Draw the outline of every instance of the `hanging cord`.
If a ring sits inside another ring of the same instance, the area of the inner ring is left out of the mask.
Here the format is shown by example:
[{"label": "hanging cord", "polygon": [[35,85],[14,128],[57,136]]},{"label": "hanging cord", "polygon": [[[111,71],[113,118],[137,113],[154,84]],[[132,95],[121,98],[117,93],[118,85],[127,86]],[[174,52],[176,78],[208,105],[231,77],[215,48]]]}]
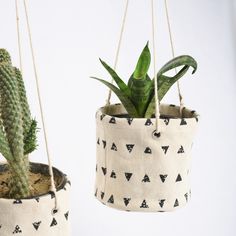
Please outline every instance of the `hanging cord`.
[{"label": "hanging cord", "polygon": [[[173,38],[171,27],[170,18],[168,9],[168,5],[167,0],[164,0],[165,4],[165,9],[167,21],[168,26],[169,36],[171,47],[172,55],[173,59],[175,56],[175,52]],[[178,80],[177,82],[177,86],[179,98],[180,108],[180,114],[182,118],[182,114],[184,106],[184,102],[183,97],[181,93],[180,84]],[[175,72],[176,74],[178,73],[177,68],[175,68]]]},{"label": "hanging cord", "polygon": [[15,0],[15,4],[16,20],[17,36],[18,50],[19,60],[21,73],[23,74],[23,70],[22,55],[21,39],[20,34],[19,18],[18,2],[18,0]]},{"label": "hanging cord", "polygon": [[[36,65],[35,55],[33,47],[32,37],[30,25],[29,20],[27,7],[26,0],[24,0],[24,6],[25,14],[27,25],[28,35],[30,43],[31,54],[33,63],[33,67],[34,71],[36,85],[38,98],[39,105],[40,109],[40,113],[42,122],[44,137],[46,149],[47,156],[49,168],[50,179],[51,185],[51,189],[50,189],[55,195],[55,208],[53,209],[53,213],[56,213],[58,209],[58,203],[57,199],[56,188],[54,180],[54,176],[49,149],[45,122],[43,109],[40,91],[39,80]],[[20,47],[20,43],[18,46]],[[21,50],[18,51],[21,52]]]},{"label": "hanging cord", "polygon": [[[127,0],[126,3],[124,12],[124,16],[123,16],[121,29],[117,47],[115,59],[114,66],[114,70],[116,70],[118,62],[120,51],[122,41],[123,37],[124,30],[127,16],[128,8],[129,4],[129,0]],[[106,106],[109,106],[110,104],[111,97],[112,91],[110,88],[108,95],[107,101],[106,102]],[[114,80],[112,79],[111,83],[113,84]]]},{"label": "hanging cord", "polygon": [[151,4],[152,18],[152,32],[153,56],[153,65],[154,77],[155,95],[155,111],[156,125],[156,129],[155,133],[158,135],[160,135],[160,129],[159,125],[160,111],[159,103],[158,92],[158,85],[156,69],[156,55],[155,38],[155,25],[154,8],[154,2],[155,1],[151,0]]}]

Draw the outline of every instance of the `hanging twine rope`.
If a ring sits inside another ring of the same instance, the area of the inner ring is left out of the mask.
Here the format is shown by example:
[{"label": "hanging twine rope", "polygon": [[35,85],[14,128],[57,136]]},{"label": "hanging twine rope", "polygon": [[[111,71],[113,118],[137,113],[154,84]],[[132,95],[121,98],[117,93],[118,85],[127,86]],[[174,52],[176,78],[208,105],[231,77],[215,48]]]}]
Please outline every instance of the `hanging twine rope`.
[{"label": "hanging twine rope", "polygon": [[21,48],[22,50],[21,43],[20,30],[19,19],[20,21],[19,17],[18,2],[18,0],[15,0],[15,5],[16,21],[17,35],[18,51],[19,57],[20,69],[23,76],[23,70],[22,55]]},{"label": "hanging twine rope", "polygon": [[[28,35],[30,44],[30,47],[33,65],[35,81],[36,83],[37,93],[40,111],[41,119],[43,128],[44,138],[46,149],[47,156],[49,168],[50,179],[51,185],[50,189],[55,195],[55,207],[52,211],[57,212],[58,206],[57,196],[55,183],[54,180],[54,175],[51,160],[49,148],[47,136],[47,134],[45,122],[43,109],[41,95],[40,90],[39,81],[36,64],[35,55],[33,47],[32,36],[29,20],[28,11],[26,0],[23,1],[24,5],[24,8],[27,26]],[[19,26],[19,14],[17,0],[15,0],[16,10],[17,29],[18,35],[18,40],[19,56],[21,64],[21,69],[22,67],[22,63],[21,44]]]},{"label": "hanging twine rope", "polygon": [[[126,3],[123,17],[122,22],[121,29],[119,37],[118,44],[116,52],[115,60],[114,65],[114,70],[116,70],[119,58],[120,50],[122,42],[124,31],[127,15],[129,3],[129,0],[127,0]],[[106,101],[106,106],[109,106],[110,104],[111,97],[112,91],[110,88],[108,95],[108,97]],[[113,85],[114,80],[112,78],[111,82]]]},{"label": "hanging twine rope", "polygon": [[156,134],[159,134],[160,132],[159,122],[160,114],[160,110],[158,94],[158,85],[156,69],[156,55],[155,38],[155,25],[154,8],[154,2],[155,1],[151,0],[152,24],[152,35],[153,53],[153,64],[154,78],[155,96],[155,109],[156,127]]},{"label": "hanging twine rope", "polygon": [[[165,11],[167,20],[169,36],[171,48],[172,55],[173,59],[175,57],[175,53],[173,37],[171,27],[170,18],[169,13],[167,0],[164,0],[165,4]],[[177,86],[179,98],[180,108],[180,114],[182,117],[182,113],[184,106],[184,102],[182,94],[181,95],[180,83],[181,82],[177,81]],[[175,72],[176,74],[178,73],[177,68],[175,68]]]}]

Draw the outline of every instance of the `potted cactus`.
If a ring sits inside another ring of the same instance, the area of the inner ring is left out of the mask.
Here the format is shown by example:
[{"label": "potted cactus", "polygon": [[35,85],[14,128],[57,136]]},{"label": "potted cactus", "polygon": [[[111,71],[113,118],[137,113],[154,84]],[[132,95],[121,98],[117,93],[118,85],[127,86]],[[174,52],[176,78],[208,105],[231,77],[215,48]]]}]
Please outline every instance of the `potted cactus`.
[{"label": "potted cactus", "polygon": [[[0,49],[0,152],[7,162],[0,165],[0,236],[8,236],[14,234],[19,234],[27,236],[38,235],[64,235],[69,235],[68,216],[68,207],[69,182],[64,174],[60,171],[54,168],[53,170],[55,179],[55,183],[57,190],[56,194],[51,191],[51,185],[49,171],[49,166],[38,163],[31,163],[29,160],[29,154],[37,148],[37,124],[36,120],[32,118],[27,100],[24,83],[20,70],[13,66],[11,60],[9,53],[4,49]],[[56,198],[60,209],[54,209],[55,205],[55,198]]]},{"label": "potted cactus", "polygon": [[[109,73],[118,86],[116,86],[104,80],[95,77],[91,77],[101,82],[114,92],[123,104],[108,105],[99,109],[96,114],[97,132],[97,154],[96,177],[96,189],[95,196],[104,204],[118,209],[130,211],[152,211],[156,212],[171,211],[183,206],[188,202],[191,193],[190,186],[190,155],[192,143],[198,120],[198,115],[195,111],[184,108],[180,116],[180,108],[174,105],[160,104],[160,125],[161,135],[157,137],[153,136],[155,129],[155,120],[154,80],[149,77],[147,73],[151,62],[151,55],[147,44],[144,48],[138,60],[136,67],[127,84],[122,80],[114,70],[103,61],[100,60],[102,64]],[[192,66],[194,74],[197,68],[197,62],[190,56],[183,55],[175,58],[164,65],[157,74],[159,102],[171,88]],[[182,67],[176,75],[167,77],[166,72],[178,67]]]}]

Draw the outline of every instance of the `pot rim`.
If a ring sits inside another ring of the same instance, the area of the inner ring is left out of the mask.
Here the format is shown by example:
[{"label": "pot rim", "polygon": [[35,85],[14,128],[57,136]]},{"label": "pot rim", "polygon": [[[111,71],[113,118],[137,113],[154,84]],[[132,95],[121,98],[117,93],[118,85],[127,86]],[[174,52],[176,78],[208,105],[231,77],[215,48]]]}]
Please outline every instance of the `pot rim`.
[{"label": "pot rim", "polygon": [[[57,176],[56,175],[61,177],[61,181],[60,182],[56,188],[56,192],[63,190],[67,183],[69,183],[67,176],[63,172],[58,169],[54,167],[53,168],[53,172],[55,176]],[[47,164],[35,162],[30,162],[30,168],[36,168],[30,170],[35,174],[37,167],[39,171],[38,173],[43,173],[41,174],[49,175],[49,167]],[[48,195],[53,194],[51,191],[47,191],[49,192],[43,194],[37,195],[30,197],[24,198],[20,198],[20,200],[29,200],[36,199],[36,198],[48,196]],[[4,172],[8,170],[8,164],[6,163],[0,163],[0,173]],[[14,200],[16,199],[8,198],[0,198],[0,200]]]},{"label": "pot rim", "polygon": [[[144,121],[148,119],[149,118],[145,118],[119,117],[115,116],[118,115],[123,114],[127,114],[127,113],[124,107],[121,103],[115,103],[117,104],[113,104],[106,106],[101,107],[98,109],[96,114],[100,113],[100,115],[104,115],[109,117],[110,118],[114,117],[118,120],[130,119]],[[184,107],[183,110],[183,112],[187,113],[189,117],[173,117],[175,118],[170,117],[167,119],[172,120],[182,120],[180,119],[189,120],[194,120],[198,119],[200,115],[194,110],[192,110],[186,107]],[[163,103],[159,105],[161,109],[165,107],[167,108],[168,107],[173,109],[173,112],[175,109],[177,113],[181,107],[173,104],[169,104]],[[125,112],[115,114],[111,114],[115,109],[116,109],[118,108],[124,111]],[[108,108],[112,109],[110,113],[110,114],[106,111],[104,110]],[[167,118],[158,118],[161,120],[165,120]],[[150,118],[150,120],[154,120],[157,118]]]}]

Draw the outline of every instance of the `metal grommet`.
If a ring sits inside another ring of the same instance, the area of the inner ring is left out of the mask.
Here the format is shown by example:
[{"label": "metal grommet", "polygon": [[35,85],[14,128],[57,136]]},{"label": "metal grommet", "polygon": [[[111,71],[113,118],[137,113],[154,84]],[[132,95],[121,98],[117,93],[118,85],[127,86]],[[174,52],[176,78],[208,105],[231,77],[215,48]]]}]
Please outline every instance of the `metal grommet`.
[{"label": "metal grommet", "polygon": [[152,134],[152,137],[155,139],[160,138],[161,134],[160,132],[157,132],[157,130],[154,130]]},{"label": "metal grommet", "polygon": [[53,208],[51,212],[51,213],[53,216],[57,214],[59,210],[58,208]]}]

